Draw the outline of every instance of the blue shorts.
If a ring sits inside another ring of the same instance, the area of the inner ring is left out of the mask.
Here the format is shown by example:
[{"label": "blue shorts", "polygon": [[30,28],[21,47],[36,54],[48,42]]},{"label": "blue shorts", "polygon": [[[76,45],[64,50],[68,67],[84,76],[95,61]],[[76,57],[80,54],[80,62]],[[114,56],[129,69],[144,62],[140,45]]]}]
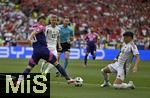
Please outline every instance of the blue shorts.
[{"label": "blue shorts", "polygon": [[94,53],[96,50],[96,45],[87,45],[86,50],[87,53],[91,53],[91,55],[94,55]]},{"label": "blue shorts", "polygon": [[37,65],[40,59],[42,59],[47,60],[45,61],[52,63],[53,65],[55,61],[56,63],[56,59],[57,60],[55,55],[46,47],[42,47],[34,49],[33,48],[33,53],[31,58],[29,60],[29,65],[33,66]]}]

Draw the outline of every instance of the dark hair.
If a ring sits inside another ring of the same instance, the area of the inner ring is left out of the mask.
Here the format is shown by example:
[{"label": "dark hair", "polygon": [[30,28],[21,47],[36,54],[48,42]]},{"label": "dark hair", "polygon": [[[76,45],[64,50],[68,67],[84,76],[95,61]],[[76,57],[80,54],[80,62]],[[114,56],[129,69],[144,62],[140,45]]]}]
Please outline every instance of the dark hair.
[{"label": "dark hair", "polygon": [[37,21],[41,21],[39,20],[43,19],[45,20],[46,18],[43,16],[39,17],[38,17]]},{"label": "dark hair", "polygon": [[123,36],[129,36],[133,39],[134,34],[132,32],[128,31],[124,33]]}]

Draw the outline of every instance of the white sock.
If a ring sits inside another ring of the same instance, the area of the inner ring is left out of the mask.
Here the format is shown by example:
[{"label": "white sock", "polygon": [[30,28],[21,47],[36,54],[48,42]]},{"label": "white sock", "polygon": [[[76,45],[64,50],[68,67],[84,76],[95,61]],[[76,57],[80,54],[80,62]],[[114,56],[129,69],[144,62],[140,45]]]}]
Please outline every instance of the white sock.
[{"label": "white sock", "polygon": [[113,87],[119,89],[123,88],[124,89],[128,88],[132,85],[125,83],[121,83],[123,84],[113,84]]},{"label": "white sock", "polygon": [[51,69],[55,66],[49,63],[45,71],[43,71],[47,74],[49,71]]},{"label": "white sock", "polygon": [[105,84],[109,82],[109,77],[107,73],[104,73],[103,69],[101,69],[101,72],[103,76],[104,80],[104,82]]}]

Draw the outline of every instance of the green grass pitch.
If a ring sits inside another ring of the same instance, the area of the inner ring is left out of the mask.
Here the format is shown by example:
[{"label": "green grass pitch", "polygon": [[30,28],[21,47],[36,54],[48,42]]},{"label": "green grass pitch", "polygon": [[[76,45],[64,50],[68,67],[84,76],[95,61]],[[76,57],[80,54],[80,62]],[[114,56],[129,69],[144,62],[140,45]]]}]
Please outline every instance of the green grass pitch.
[{"label": "green grass pitch", "polygon": [[[125,80],[125,82],[128,82],[129,80],[133,80],[135,84],[136,88],[137,89],[131,90],[116,90],[110,87],[111,88],[101,88],[100,85],[103,82],[102,77],[100,73],[100,69],[111,62],[111,61],[96,60],[94,61],[90,60],[88,61],[88,65],[85,69],[82,65],[83,65],[83,61],[81,60],[69,60],[69,65],[67,69],[68,72],[70,76],[74,77],[72,78],[79,76],[83,78],[84,79],[84,83],[82,87],[76,87],[72,85],[68,85],[63,77],[55,77],[55,68],[54,68],[50,71],[51,75],[51,98],[150,98],[150,61],[142,61],[140,62],[139,71],[136,73],[129,72]],[[8,73],[12,73],[16,72],[20,73],[23,72],[24,69],[28,63],[28,60],[26,59],[0,59],[0,73],[6,72]],[[40,72],[40,63],[31,71],[34,72]],[[115,79],[115,75],[111,75],[110,77],[110,81],[112,84],[114,77]]]}]

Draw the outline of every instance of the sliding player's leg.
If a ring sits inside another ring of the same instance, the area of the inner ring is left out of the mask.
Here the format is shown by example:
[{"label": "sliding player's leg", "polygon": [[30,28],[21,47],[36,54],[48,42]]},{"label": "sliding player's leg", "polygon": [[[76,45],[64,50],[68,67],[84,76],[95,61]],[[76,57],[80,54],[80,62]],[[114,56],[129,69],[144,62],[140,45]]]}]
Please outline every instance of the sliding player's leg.
[{"label": "sliding player's leg", "polygon": [[113,84],[113,87],[117,89],[128,89],[126,88],[134,89],[135,87],[133,82],[131,81],[128,82],[130,83],[125,83],[123,82],[125,77],[124,70],[123,68],[119,68],[117,71],[117,75],[115,80]]}]

